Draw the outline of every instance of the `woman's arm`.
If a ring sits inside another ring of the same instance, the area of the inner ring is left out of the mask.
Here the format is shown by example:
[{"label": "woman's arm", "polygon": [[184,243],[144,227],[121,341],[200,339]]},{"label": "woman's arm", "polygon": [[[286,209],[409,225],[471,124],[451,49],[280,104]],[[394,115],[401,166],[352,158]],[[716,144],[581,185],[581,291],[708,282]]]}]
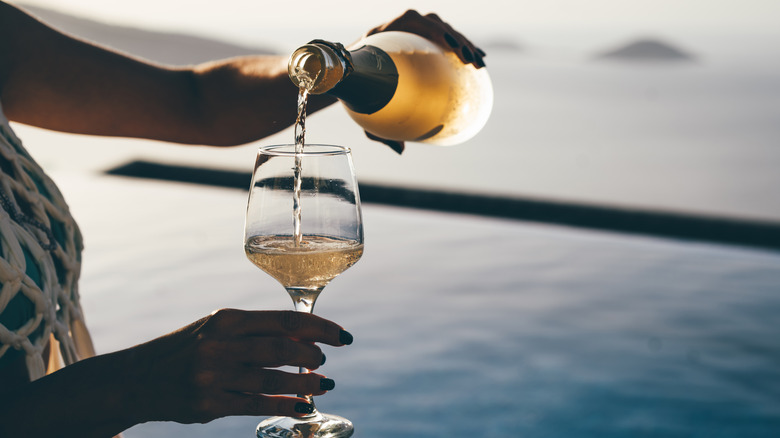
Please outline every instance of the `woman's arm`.
[{"label": "woman's arm", "polygon": [[[54,130],[85,134],[136,137],[183,143],[218,145],[242,144],[277,132],[295,123],[297,91],[287,75],[287,58],[272,56],[243,57],[189,67],[173,68],[148,63],[71,37],[54,30],[13,6],[0,2],[0,101],[7,116],[10,120]],[[316,111],[336,101],[328,96],[313,96],[308,106],[309,112]]]},{"label": "woman's arm", "polygon": [[[217,145],[238,145],[259,139],[286,128],[294,123],[297,112],[297,91],[287,75],[287,58],[276,56],[241,57],[189,67],[173,68],[148,63],[71,37],[54,30],[18,9],[0,1],[0,101],[9,120],[60,131],[87,134],[144,138],[181,143]],[[388,23],[372,29],[369,34],[391,30],[400,30],[419,34],[456,53],[465,62],[482,68],[484,52],[434,14],[421,15],[411,10]],[[312,113],[335,102],[335,98],[325,95],[312,95],[306,109]],[[398,150],[404,149],[395,142],[390,142]]]}]

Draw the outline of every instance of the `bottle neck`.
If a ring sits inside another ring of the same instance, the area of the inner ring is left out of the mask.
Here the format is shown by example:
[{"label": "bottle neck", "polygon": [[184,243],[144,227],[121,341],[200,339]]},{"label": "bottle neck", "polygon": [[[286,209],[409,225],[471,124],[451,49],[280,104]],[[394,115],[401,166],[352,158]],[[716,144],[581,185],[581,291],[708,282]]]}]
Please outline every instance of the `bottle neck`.
[{"label": "bottle neck", "polygon": [[371,114],[381,109],[389,103],[395,93],[398,83],[398,72],[394,63],[388,54],[375,46],[366,45],[349,52],[353,67],[352,71],[328,93],[338,98],[351,110],[357,113]]},{"label": "bottle neck", "polygon": [[306,87],[311,94],[328,94],[338,98],[352,111],[364,114],[371,114],[381,109],[393,98],[398,82],[398,74],[396,66],[388,54],[377,47],[366,45],[347,52],[342,45],[319,40],[315,40],[295,51],[291,57],[288,67],[288,72],[293,82],[299,87]]},{"label": "bottle neck", "polygon": [[310,94],[323,94],[330,90],[347,75],[351,67],[348,52],[339,44],[328,43],[320,40],[315,40],[297,49],[291,56],[288,65],[288,74],[294,84],[300,88],[306,88]]}]

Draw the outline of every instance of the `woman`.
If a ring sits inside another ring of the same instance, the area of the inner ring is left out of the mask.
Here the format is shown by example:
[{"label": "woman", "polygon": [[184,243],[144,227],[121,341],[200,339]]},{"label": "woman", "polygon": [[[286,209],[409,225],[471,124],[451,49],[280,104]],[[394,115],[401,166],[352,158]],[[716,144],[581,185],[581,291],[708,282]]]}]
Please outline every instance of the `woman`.
[{"label": "woman", "polygon": [[[172,68],[144,62],[61,34],[13,6],[0,1],[0,229],[0,436],[4,438],[50,436],[110,437],[134,425],[148,421],[206,422],[227,415],[270,415],[303,416],[312,409],[303,399],[282,394],[322,394],[334,387],[334,382],[319,374],[291,374],[274,369],[282,365],[301,366],[315,370],[326,360],[316,342],[337,346],[351,344],[352,336],[338,325],[313,315],[290,312],[253,312],[223,309],[172,333],[129,349],[95,357],[81,314],[77,289],[81,244],[80,235],[56,187],[29,156],[8,125],[8,120],[55,130],[84,134],[145,138],[187,144],[225,146],[249,143],[288,127],[295,121],[297,92],[287,75],[286,58],[271,56],[242,57],[183,68]],[[410,12],[368,33],[399,29],[417,33],[457,52],[463,61],[481,67],[483,53],[436,16]],[[309,113],[336,102],[329,96],[311,96]]]}]

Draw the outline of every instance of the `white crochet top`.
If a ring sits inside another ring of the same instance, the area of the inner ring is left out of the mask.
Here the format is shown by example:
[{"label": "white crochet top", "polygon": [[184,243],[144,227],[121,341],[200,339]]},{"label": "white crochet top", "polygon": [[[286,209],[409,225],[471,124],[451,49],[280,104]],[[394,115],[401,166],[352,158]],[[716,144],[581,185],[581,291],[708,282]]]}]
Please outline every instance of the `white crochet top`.
[{"label": "white crochet top", "polygon": [[[24,354],[30,380],[38,379],[47,373],[46,362],[50,372],[63,365],[67,365],[95,353],[85,325],[79,301],[78,286],[83,245],[81,235],[59,190],[30,156],[12,130],[0,107],[0,366],[12,356]],[[49,357],[44,357],[45,348],[51,342],[52,346]]]}]

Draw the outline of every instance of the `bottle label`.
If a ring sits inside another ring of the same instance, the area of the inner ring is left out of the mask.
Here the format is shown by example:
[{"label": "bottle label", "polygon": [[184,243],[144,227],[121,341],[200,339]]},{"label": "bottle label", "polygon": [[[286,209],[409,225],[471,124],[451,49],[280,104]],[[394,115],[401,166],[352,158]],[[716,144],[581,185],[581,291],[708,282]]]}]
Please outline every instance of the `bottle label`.
[{"label": "bottle label", "polygon": [[338,98],[351,110],[357,113],[371,114],[381,109],[390,102],[395,92],[398,82],[398,74],[396,66],[388,54],[377,47],[366,45],[350,52],[352,64],[355,68],[347,75],[332,89],[327,93]]}]

